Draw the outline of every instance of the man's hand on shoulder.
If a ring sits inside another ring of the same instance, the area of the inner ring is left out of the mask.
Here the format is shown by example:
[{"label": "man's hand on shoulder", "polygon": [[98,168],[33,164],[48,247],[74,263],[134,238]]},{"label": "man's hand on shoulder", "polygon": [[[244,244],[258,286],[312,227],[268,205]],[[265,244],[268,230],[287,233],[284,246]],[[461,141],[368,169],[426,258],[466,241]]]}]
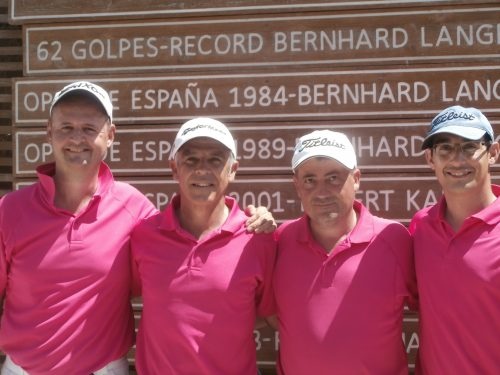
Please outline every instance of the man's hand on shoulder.
[{"label": "man's hand on shoulder", "polygon": [[262,206],[256,207],[252,205],[248,205],[245,210],[245,214],[250,218],[246,221],[246,227],[249,232],[262,233],[271,233],[275,231],[277,227],[276,222],[272,214],[266,207]]}]

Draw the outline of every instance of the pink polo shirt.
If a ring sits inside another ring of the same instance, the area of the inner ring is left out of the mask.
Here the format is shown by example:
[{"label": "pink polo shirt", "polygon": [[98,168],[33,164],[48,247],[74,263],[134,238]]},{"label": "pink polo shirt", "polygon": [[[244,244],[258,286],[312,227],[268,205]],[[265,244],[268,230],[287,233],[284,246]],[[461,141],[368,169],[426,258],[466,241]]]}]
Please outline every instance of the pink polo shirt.
[{"label": "pink polo shirt", "polygon": [[284,223],[278,230],[278,254],[274,276],[274,285],[280,332],[280,346],[278,366],[279,373],[284,375],[381,374],[408,374],[407,358],[402,339],[402,321],[405,302],[414,304],[416,291],[410,235],[404,226],[398,223],[373,216],[362,204],[356,201],[353,206],[360,216],[357,224],[347,237],[328,254],[312,237],[308,217],[304,216],[296,220]]},{"label": "pink polo shirt", "polygon": [[132,237],[132,253],[142,285],[143,301],[143,311],[138,332],[136,351],[136,366],[140,374],[179,375],[253,375],[257,374],[256,361],[256,349],[253,332],[256,315],[265,316],[273,314],[272,271],[275,259],[275,242],[272,235],[247,233],[244,224],[247,218],[232,198],[226,197],[226,204],[231,210],[225,223],[202,240],[198,240],[180,227],[174,211],[181,201],[177,195],[164,212],[146,220],[134,230]]},{"label": "pink polo shirt", "polygon": [[130,233],[139,220],[156,212],[152,204],[139,191],[127,184],[115,182],[108,167],[103,162],[99,174],[99,187],[85,211],[75,215],[53,206],[55,188],[53,179],[54,163],[38,167],[39,182],[15,192],[9,193],[0,200],[0,292],[5,294],[5,303],[0,326],[0,348],[31,375],[41,374],[60,375],[85,375],[126,354],[133,343],[133,319],[129,299],[131,286],[129,243]]},{"label": "pink polo shirt", "polygon": [[[414,242],[415,261],[418,284],[420,319],[420,339],[416,374],[500,374],[500,199],[476,214],[466,219],[459,231],[455,233],[444,219],[446,202],[443,196],[437,204],[419,211],[412,220],[410,227]],[[500,196],[500,186],[493,185],[493,190],[496,196]]]}]

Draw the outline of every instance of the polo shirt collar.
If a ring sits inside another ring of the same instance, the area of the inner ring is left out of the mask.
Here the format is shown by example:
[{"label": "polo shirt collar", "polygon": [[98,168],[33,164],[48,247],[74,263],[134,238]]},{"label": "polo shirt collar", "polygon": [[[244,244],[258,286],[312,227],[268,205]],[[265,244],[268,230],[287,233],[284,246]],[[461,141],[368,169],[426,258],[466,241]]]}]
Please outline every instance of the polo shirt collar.
[{"label": "polo shirt collar", "polygon": [[[500,196],[500,186],[491,184],[492,190],[494,194],[497,198],[494,202],[482,210],[470,216],[485,222],[490,225],[496,225],[500,220],[500,199],[498,199]],[[428,215],[434,220],[438,220],[446,223],[445,217],[445,213],[447,205],[446,200],[443,194],[434,209],[430,209]]]},{"label": "polo shirt collar", "polygon": [[112,188],[114,181],[114,179],[111,171],[109,167],[105,162],[101,162],[98,179],[98,187],[94,196],[102,196]]},{"label": "polo shirt collar", "polygon": [[[166,207],[159,225],[159,229],[167,231],[176,231],[183,230],[180,226],[179,221],[175,213],[179,207],[181,198],[179,194],[175,194],[171,200],[170,204]],[[242,221],[246,219],[246,217],[241,211],[237,203],[234,198],[227,196],[225,198],[225,204],[230,210],[228,217],[220,229],[222,231],[234,233],[241,227]]]},{"label": "polo shirt collar", "polygon": [[[54,181],[55,169],[55,162],[43,164],[36,168],[37,175],[41,186],[41,193],[44,200],[51,205],[53,205],[55,194],[55,185]],[[112,186],[114,179],[111,171],[107,164],[101,161],[98,178],[98,187],[94,196],[95,198],[99,198],[108,191]]]},{"label": "polo shirt collar", "polygon": [[500,220],[500,199],[497,199],[500,195],[500,186],[496,185],[492,185],[492,190],[494,194],[497,198],[493,203],[489,205],[482,210],[471,216],[480,220],[490,225],[496,225]]},{"label": "polo shirt collar", "polygon": [[500,220],[500,185],[492,185],[492,190],[494,194],[497,198],[493,203],[478,213],[477,216],[483,220],[487,223],[491,225],[497,224]]},{"label": "polo shirt collar", "polygon": [[55,184],[53,178],[55,174],[55,163],[49,163],[38,166],[36,169],[37,174],[41,187],[41,193],[44,200],[48,203],[52,205],[54,201],[55,193]]},{"label": "polo shirt collar", "polygon": [[353,205],[355,210],[358,214],[358,220],[355,226],[351,232],[348,237],[351,243],[366,243],[371,241],[375,236],[375,230],[374,217],[362,203],[356,200]]},{"label": "polo shirt collar", "polygon": [[[356,224],[352,231],[348,235],[347,240],[351,243],[363,243],[370,242],[375,235],[374,224],[374,218],[365,206],[359,201],[355,200],[353,206],[358,216],[358,219]],[[303,217],[299,219],[301,228],[298,234],[298,240],[303,243],[308,243],[315,242],[312,236],[309,224],[310,219],[306,214]]]}]

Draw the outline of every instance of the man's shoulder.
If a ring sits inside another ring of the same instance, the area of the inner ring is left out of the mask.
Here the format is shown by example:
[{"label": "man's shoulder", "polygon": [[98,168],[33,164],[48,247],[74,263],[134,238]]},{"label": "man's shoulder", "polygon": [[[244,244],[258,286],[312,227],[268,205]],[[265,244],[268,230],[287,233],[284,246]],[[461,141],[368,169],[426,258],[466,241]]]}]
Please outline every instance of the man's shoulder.
[{"label": "man's shoulder", "polygon": [[430,205],[423,208],[417,211],[414,215],[411,221],[412,222],[417,222],[429,220],[435,213],[438,209],[437,204],[433,204],[435,205]]},{"label": "man's shoulder", "polygon": [[405,225],[398,221],[390,219],[374,216],[373,218],[374,228],[374,232],[375,236],[387,238],[390,243],[398,240],[396,239],[406,239],[410,238],[409,232]]},{"label": "man's shoulder", "polygon": [[110,189],[114,197],[128,202],[132,201],[133,202],[144,202],[142,203],[148,202],[152,204],[150,200],[142,193],[136,188],[128,183],[123,182],[119,181],[114,181],[112,187]]},{"label": "man's shoulder", "polygon": [[164,215],[162,212],[157,212],[147,217],[141,219],[133,229],[131,238],[133,242],[141,242],[141,243],[145,240],[149,241],[150,238],[155,237],[158,233],[162,238],[167,235],[168,235],[168,231],[163,231],[160,227],[162,223]]},{"label": "man's shoulder", "polygon": [[409,231],[414,238],[416,234],[420,228],[432,226],[436,225],[436,219],[439,216],[437,212],[439,208],[437,204],[435,204],[423,208],[416,212],[411,220],[409,227]]},{"label": "man's shoulder", "polygon": [[159,211],[157,210],[152,214],[140,220],[141,221],[137,224],[136,228],[143,230],[149,230],[154,229],[156,230],[164,220],[165,215],[165,211]]},{"label": "man's shoulder", "polygon": [[372,216],[374,225],[377,228],[383,229],[386,228],[398,231],[405,230],[405,226],[400,222],[396,220],[377,216]]},{"label": "man's shoulder", "polygon": [[23,227],[25,219],[26,220],[30,221],[30,213],[32,213],[34,209],[40,208],[43,204],[39,197],[36,196],[36,191],[38,182],[15,191],[10,192],[0,198],[0,226],[5,229],[5,228],[9,227],[13,229]]},{"label": "man's shoulder", "polygon": [[136,188],[130,184],[125,182],[114,180],[112,186],[113,192],[133,196],[140,196],[144,197],[144,195]]},{"label": "man's shoulder", "polygon": [[304,217],[299,217],[299,218],[283,221],[285,222],[281,223],[277,229],[277,234],[281,234],[283,232],[294,232],[292,231],[297,230],[302,226],[302,222],[304,219]]},{"label": "man's shoulder", "polygon": [[37,188],[38,182],[31,185],[29,185],[18,190],[13,191],[6,194],[0,198],[0,206],[6,207],[8,206],[15,205],[19,208],[20,203],[24,204],[28,204],[33,201],[29,199]]},{"label": "man's shoulder", "polygon": [[157,210],[149,199],[142,193],[138,189],[127,183],[115,181],[110,189],[107,199],[112,199],[119,203],[121,207],[130,213],[133,218],[138,219],[148,217],[157,212]]}]

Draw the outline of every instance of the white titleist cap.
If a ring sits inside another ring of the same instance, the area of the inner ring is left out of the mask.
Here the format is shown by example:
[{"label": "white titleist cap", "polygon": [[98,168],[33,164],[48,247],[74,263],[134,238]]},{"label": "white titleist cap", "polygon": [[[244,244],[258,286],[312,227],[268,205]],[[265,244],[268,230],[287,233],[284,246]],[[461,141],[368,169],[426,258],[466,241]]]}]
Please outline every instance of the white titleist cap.
[{"label": "white titleist cap", "polygon": [[355,152],[352,145],[345,134],[328,130],[317,130],[305,135],[300,138],[295,147],[294,154],[292,160],[292,169],[294,170],[303,162],[312,157],[325,157],[333,159],[345,166],[346,168],[351,170],[355,168],[357,164]]},{"label": "white titleist cap", "polygon": [[178,151],[187,141],[200,137],[206,137],[211,138],[221,143],[230,150],[236,159],[236,147],[235,142],[230,132],[224,124],[212,118],[198,117],[188,121],[182,125],[177,134],[170,154],[169,159],[173,159]]},{"label": "white titleist cap", "polygon": [[100,102],[111,121],[113,121],[112,115],[113,107],[112,103],[108,94],[103,88],[97,85],[90,82],[84,81],[79,81],[67,85],[63,89],[56,93],[53,99],[50,109],[50,113],[52,113],[53,108],[60,100],[66,96],[71,93],[80,92],[87,94],[89,94]]}]

